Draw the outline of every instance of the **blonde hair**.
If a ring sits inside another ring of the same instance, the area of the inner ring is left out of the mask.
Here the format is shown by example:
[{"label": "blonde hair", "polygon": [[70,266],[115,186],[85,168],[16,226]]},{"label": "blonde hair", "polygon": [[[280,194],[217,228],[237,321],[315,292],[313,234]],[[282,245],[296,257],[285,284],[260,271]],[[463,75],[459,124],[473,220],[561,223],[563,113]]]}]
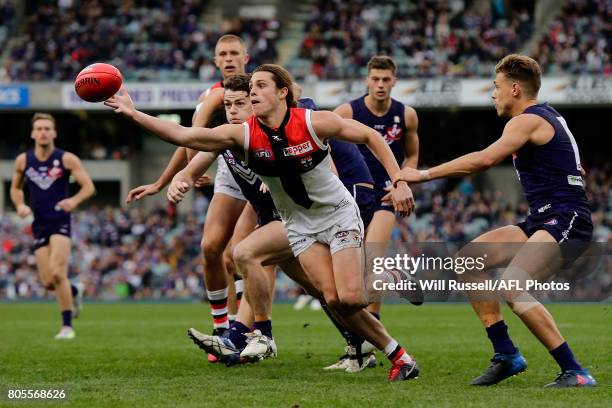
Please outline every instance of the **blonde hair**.
[{"label": "blonde hair", "polygon": [[32,127],[36,121],[41,120],[48,120],[52,122],[55,128],[56,122],[54,118],[51,114],[36,112],[31,119],[31,121]]}]

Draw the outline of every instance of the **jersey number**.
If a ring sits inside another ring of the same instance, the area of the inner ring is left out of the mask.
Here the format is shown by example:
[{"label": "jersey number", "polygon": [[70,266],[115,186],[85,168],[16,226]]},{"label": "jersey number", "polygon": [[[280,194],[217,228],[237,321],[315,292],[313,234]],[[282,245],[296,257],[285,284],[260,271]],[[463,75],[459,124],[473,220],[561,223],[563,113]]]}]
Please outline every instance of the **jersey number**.
[{"label": "jersey number", "polygon": [[576,166],[578,171],[582,171],[582,169],[580,161],[580,157],[578,147],[574,137],[567,124],[564,118],[560,116],[555,118],[560,122],[569,138],[574,154],[576,162]]}]

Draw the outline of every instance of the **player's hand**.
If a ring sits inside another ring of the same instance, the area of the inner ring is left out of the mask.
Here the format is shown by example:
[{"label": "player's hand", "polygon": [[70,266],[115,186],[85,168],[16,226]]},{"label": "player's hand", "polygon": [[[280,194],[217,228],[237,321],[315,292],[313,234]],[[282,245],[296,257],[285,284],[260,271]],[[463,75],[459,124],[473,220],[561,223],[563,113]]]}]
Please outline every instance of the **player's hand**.
[{"label": "player's hand", "polygon": [[24,204],[17,206],[17,213],[19,217],[24,218],[25,218],[31,214],[32,214],[31,208],[28,206]]},{"label": "player's hand", "polygon": [[181,202],[184,198],[186,193],[191,189],[192,185],[186,178],[180,177],[174,177],[168,188],[167,196],[168,200],[175,204]]},{"label": "player's hand", "polygon": [[116,94],[105,101],[104,104],[105,105],[112,108],[117,113],[121,113],[128,117],[132,117],[135,112],[135,107],[133,102],[129,94],[125,88],[122,85],[120,89]]},{"label": "player's hand", "polygon": [[148,185],[143,185],[130,190],[127,196],[126,203],[129,203],[133,201],[137,201],[149,195],[154,195],[160,192],[160,188],[155,184],[146,184]]},{"label": "player's hand", "polygon": [[55,207],[58,208],[66,212],[70,212],[78,206],[77,202],[72,198],[68,198],[58,202]]},{"label": "player's hand", "polygon": [[208,175],[204,174],[201,176],[195,181],[194,186],[197,188],[199,188],[213,184],[213,178]]},{"label": "player's hand", "polygon": [[395,176],[393,180],[393,184],[396,185],[400,181],[404,181],[408,183],[418,183],[424,181],[423,178],[422,172],[416,169],[408,167],[405,167],[398,172]]},{"label": "player's hand", "polygon": [[260,188],[259,188],[261,193],[265,193],[264,194],[269,192],[269,188],[268,187],[263,181],[260,186]]},{"label": "player's hand", "polygon": [[406,183],[400,182],[390,191],[390,197],[396,211],[400,216],[405,217],[410,215],[414,210],[414,200],[413,195],[411,190]]}]

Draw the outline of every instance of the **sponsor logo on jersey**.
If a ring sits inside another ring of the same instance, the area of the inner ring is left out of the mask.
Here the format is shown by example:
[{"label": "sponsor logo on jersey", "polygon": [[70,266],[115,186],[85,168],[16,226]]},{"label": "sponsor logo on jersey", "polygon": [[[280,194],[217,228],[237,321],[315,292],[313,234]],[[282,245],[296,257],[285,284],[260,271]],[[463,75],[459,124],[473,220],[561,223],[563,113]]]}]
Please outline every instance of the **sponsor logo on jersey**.
[{"label": "sponsor logo on jersey", "polygon": [[300,145],[290,146],[282,149],[285,156],[298,156],[302,154],[307,153],[314,150],[312,145],[310,141],[306,141],[306,142],[299,144]]},{"label": "sponsor logo on jersey", "polygon": [[581,176],[567,175],[568,184],[578,186],[584,187],[584,185],[583,180]]},{"label": "sponsor logo on jersey", "polygon": [[538,213],[542,213],[546,211],[551,208],[552,208],[552,205],[549,203],[537,209]]}]

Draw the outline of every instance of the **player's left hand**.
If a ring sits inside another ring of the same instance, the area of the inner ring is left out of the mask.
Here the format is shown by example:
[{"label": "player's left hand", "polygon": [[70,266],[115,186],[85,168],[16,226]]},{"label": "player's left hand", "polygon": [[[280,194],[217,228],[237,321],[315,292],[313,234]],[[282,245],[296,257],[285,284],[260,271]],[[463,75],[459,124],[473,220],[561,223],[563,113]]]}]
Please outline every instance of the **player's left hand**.
[{"label": "player's left hand", "polygon": [[420,171],[416,169],[408,167],[405,167],[398,172],[395,176],[392,183],[396,186],[399,181],[404,181],[408,183],[417,183],[423,181],[422,176]]},{"label": "player's left hand", "polygon": [[57,202],[56,207],[66,212],[70,212],[77,207],[77,203],[74,199],[70,198],[68,198]]},{"label": "player's left hand", "polygon": [[113,109],[117,113],[121,113],[128,117],[132,117],[135,112],[135,107],[133,102],[129,94],[125,88],[122,85],[120,89],[116,94],[105,101],[103,104]]},{"label": "player's left hand", "polygon": [[410,215],[414,210],[414,200],[413,195],[411,190],[406,183],[400,182],[391,190],[391,192],[386,196],[390,196],[391,202],[393,203],[395,210],[400,216],[405,217]]},{"label": "player's left hand", "polygon": [[264,194],[269,192],[269,189],[267,185],[263,182],[262,182],[259,189],[261,193],[263,193]]}]

